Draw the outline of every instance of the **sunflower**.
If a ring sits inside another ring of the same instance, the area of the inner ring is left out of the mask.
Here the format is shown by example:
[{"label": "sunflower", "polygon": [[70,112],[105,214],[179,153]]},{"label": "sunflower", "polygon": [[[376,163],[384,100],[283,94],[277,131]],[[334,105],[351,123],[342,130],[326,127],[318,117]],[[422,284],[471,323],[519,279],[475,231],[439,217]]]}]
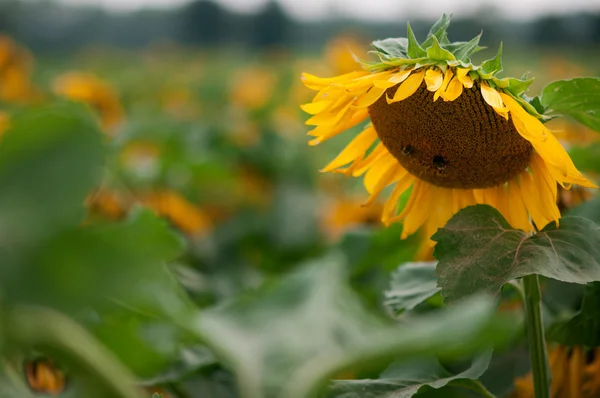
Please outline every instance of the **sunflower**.
[{"label": "sunflower", "polygon": [[[600,396],[600,349],[596,348],[588,350],[580,346],[568,347],[562,345],[558,345],[550,349],[549,360],[550,369],[553,377],[551,387],[550,398],[591,398]],[[528,374],[515,380],[515,390],[511,398],[534,398],[533,382],[531,373]]]},{"label": "sunflower", "polygon": [[103,127],[108,130],[112,130],[118,126],[124,119],[124,112],[116,92],[111,86],[94,75],[85,73],[75,72],[70,72],[58,77],[54,83],[54,90],[57,94],[75,101],[79,101],[89,105],[99,114]]},{"label": "sunflower", "polygon": [[[379,58],[378,62],[362,63],[365,69],[330,78],[321,78],[305,73],[301,76],[305,86],[318,92],[311,103],[303,105],[302,109],[313,116],[305,123],[316,127],[308,134],[314,137],[308,144],[316,145],[365,122],[370,117],[370,122],[323,171],[364,177],[364,184],[370,196],[365,205],[370,205],[387,186],[394,186],[383,208],[382,220],[386,225],[399,221],[404,221],[402,239],[425,226],[427,237],[431,235],[459,210],[470,205],[487,204],[497,208],[513,226],[531,232],[561,218],[557,205],[557,182],[567,189],[572,183],[595,188],[576,168],[561,144],[543,124],[545,119],[523,95],[532,80],[496,77],[502,69],[500,49],[495,57],[478,65],[471,64],[470,55],[483,48],[478,45],[480,35],[468,42],[449,42],[446,33],[450,20],[445,14],[431,29],[425,41],[419,44],[408,24],[408,38],[382,40],[373,42],[374,52]],[[402,195],[410,196],[401,212],[398,205]]]}]

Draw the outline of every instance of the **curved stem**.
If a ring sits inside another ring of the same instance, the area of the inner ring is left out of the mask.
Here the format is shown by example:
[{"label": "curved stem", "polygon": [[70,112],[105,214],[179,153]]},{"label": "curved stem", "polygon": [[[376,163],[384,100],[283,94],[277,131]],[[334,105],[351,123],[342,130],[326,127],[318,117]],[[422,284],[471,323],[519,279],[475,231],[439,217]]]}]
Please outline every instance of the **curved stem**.
[{"label": "curved stem", "polygon": [[535,398],[550,398],[550,388],[551,376],[549,368],[541,311],[541,295],[538,275],[532,274],[522,278],[525,300],[527,333],[528,337],[529,347],[535,394]]}]

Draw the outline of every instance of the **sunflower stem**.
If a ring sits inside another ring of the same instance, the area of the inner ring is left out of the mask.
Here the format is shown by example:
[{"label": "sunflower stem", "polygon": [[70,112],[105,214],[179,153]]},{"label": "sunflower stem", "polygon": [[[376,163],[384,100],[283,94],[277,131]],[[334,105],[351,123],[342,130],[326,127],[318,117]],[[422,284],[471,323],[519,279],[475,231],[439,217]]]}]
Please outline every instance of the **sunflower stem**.
[{"label": "sunflower stem", "polygon": [[550,398],[550,388],[551,376],[549,368],[548,357],[546,348],[541,309],[541,295],[538,275],[532,274],[522,278],[524,294],[526,314],[526,323],[534,387],[535,394],[535,398]]}]

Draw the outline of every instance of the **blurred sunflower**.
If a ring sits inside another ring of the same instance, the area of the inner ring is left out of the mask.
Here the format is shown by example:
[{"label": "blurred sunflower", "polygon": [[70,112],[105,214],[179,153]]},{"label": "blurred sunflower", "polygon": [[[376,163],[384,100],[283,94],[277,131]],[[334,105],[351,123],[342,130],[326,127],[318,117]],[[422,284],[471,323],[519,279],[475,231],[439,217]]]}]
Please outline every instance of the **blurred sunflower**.
[{"label": "blurred sunflower", "polygon": [[26,380],[31,390],[37,393],[46,394],[52,396],[59,396],[64,390],[66,383],[66,375],[59,369],[55,365],[51,360],[45,359],[36,360],[25,362],[24,367]]},{"label": "blurred sunflower", "polygon": [[193,236],[205,235],[212,228],[212,224],[211,220],[206,213],[176,192],[166,190],[151,193],[144,195],[140,198],[140,202],[151,209],[158,215],[167,219],[177,228],[188,235]]},{"label": "blurred sunflower", "polygon": [[40,94],[31,82],[30,77],[33,61],[29,52],[19,46],[7,36],[0,35],[0,100],[8,102],[15,102],[20,103],[33,101],[39,98]]},{"label": "blurred sunflower", "polygon": [[265,106],[270,99],[277,83],[277,76],[269,68],[252,67],[248,67],[237,71],[234,77],[230,96],[231,102],[245,109],[253,110]]},{"label": "blurred sunflower", "polygon": [[[591,350],[587,350],[580,346],[569,347],[558,345],[550,350],[549,359],[550,368],[552,376],[551,392],[550,394],[551,398],[594,398],[600,396],[600,349],[596,348]],[[515,390],[511,398],[534,398],[534,392],[533,382],[531,372],[523,377],[515,379]]]},{"label": "blurred sunflower", "polygon": [[343,74],[354,71],[359,65],[355,54],[363,53],[363,45],[355,35],[347,34],[336,37],[327,44],[325,51],[326,62],[335,73]]},{"label": "blurred sunflower", "polygon": [[110,85],[91,74],[76,72],[70,72],[58,77],[54,83],[54,90],[57,94],[75,101],[79,101],[88,104],[99,114],[103,127],[108,130],[112,130],[124,120],[124,113],[117,94],[115,90]]},{"label": "blurred sunflower", "polygon": [[[372,43],[380,62],[365,64],[366,71],[357,71],[332,78],[320,78],[306,73],[301,77],[308,88],[318,91],[312,102],[304,105],[302,110],[313,115],[305,124],[317,126],[308,134],[315,137],[309,144],[316,145],[370,119],[371,123],[351,141],[343,151],[321,171],[357,176],[365,175],[364,184],[370,195],[368,205],[388,186],[395,185],[384,206],[381,220],[386,224],[404,220],[403,239],[425,225],[427,236],[431,235],[459,210],[470,205],[487,204],[496,207],[513,226],[530,232],[560,218],[557,206],[557,182],[567,189],[573,183],[595,188],[576,168],[567,153],[552,133],[541,123],[544,119],[521,95],[532,82],[511,78],[498,79],[495,75],[502,70],[499,50],[496,57],[477,66],[472,64],[469,57],[479,49],[479,36],[469,42],[449,43],[446,32],[450,19],[444,15],[433,27],[424,43],[418,44],[409,25],[407,39],[389,39]],[[399,198],[406,193],[411,195],[403,210],[397,215]]]}]

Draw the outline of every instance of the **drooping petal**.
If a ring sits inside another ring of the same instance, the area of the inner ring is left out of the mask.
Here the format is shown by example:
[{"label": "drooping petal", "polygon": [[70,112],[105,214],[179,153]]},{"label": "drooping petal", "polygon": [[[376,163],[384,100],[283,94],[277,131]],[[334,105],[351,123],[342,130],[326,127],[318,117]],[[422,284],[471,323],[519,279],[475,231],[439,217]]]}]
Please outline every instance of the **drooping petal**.
[{"label": "drooping petal", "polygon": [[377,133],[373,127],[369,127],[355,137],[340,153],[340,154],[321,170],[323,172],[328,172],[347,164],[363,156],[375,141],[377,138]]},{"label": "drooping petal", "polygon": [[383,156],[389,153],[383,144],[380,142],[366,158],[361,162],[356,167],[352,174],[355,177],[361,176],[363,174],[377,161]]},{"label": "drooping petal", "polygon": [[445,73],[444,78],[442,83],[435,93],[433,98],[434,102],[438,99],[445,90],[448,85],[450,82],[453,76],[452,72],[450,68],[447,68],[446,72]]},{"label": "drooping petal", "polygon": [[393,74],[386,80],[376,80],[372,83],[375,87],[387,89],[401,83],[409,77],[412,71],[405,69]]},{"label": "drooping petal", "polygon": [[[366,173],[364,180],[364,185],[369,194],[373,194],[376,184],[381,180],[388,170],[392,169],[399,164],[395,158],[388,152],[382,156],[374,162]],[[387,179],[391,178],[391,175],[384,177]]]},{"label": "drooping petal", "polygon": [[404,220],[403,230],[401,236],[402,240],[417,231],[425,222],[430,214],[431,204],[433,198],[431,194],[431,185],[423,181],[417,179],[413,185],[413,190],[410,198],[405,208],[401,214],[390,221],[395,219]]},{"label": "drooping petal", "polygon": [[385,93],[386,89],[384,88],[380,88],[373,86],[367,93],[361,96],[351,105],[355,108],[365,108],[370,106],[374,103]]},{"label": "drooping petal", "polygon": [[472,79],[468,74],[470,70],[465,68],[457,68],[456,75],[456,76],[461,83],[462,83],[465,88],[472,88],[474,83]]},{"label": "drooping petal", "polygon": [[301,105],[301,109],[305,112],[312,115],[315,115],[321,112],[327,108],[333,102],[330,100],[323,100],[321,101],[313,102]]},{"label": "drooping petal", "polygon": [[368,116],[368,110],[364,109],[356,110],[349,109],[336,126],[320,126],[311,131],[309,135],[317,137],[309,142],[309,145],[314,146],[339,134],[350,128],[351,128],[364,121]]},{"label": "drooping petal", "polygon": [[381,175],[379,180],[373,186],[370,191],[371,194],[368,200],[363,206],[370,206],[373,202],[381,192],[384,189],[388,186],[398,181],[403,179],[408,173],[400,164],[396,162],[393,166],[382,174]]},{"label": "drooping petal", "polygon": [[501,93],[501,98],[507,106],[510,111],[512,121],[518,133],[525,139],[531,143],[537,153],[541,156],[548,167],[549,171],[555,180],[565,187],[565,185],[573,183],[587,187],[596,187],[596,185],[587,180],[577,169],[566,151],[550,131],[536,118],[528,113],[508,94]]},{"label": "drooping petal", "polygon": [[428,91],[434,92],[438,90],[441,86],[443,82],[444,77],[440,69],[435,68],[431,68],[426,71],[424,79],[426,83]]},{"label": "drooping petal", "polygon": [[425,72],[421,70],[422,71],[414,72],[402,83],[401,83],[396,92],[392,100],[387,96],[388,105],[389,104],[401,101],[413,95],[420,86],[423,81]]},{"label": "drooping petal", "polygon": [[491,106],[498,114],[508,120],[508,115],[509,109],[503,105],[502,98],[499,92],[485,83],[481,83],[481,93],[483,97],[487,104]]},{"label": "drooping petal", "polygon": [[446,101],[453,101],[459,97],[462,93],[463,89],[463,85],[458,79],[457,77],[454,77],[447,86],[446,90],[441,93],[441,97]]},{"label": "drooping petal", "polygon": [[406,174],[396,182],[394,189],[389,197],[386,202],[383,209],[381,221],[388,226],[390,225],[390,221],[396,214],[398,207],[398,201],[401,195],[414,183],[415,179],[410,173],[406,172]]},{"label": "drooping petal", "polygon": [[529,216],[525,204],[522,199],[522,194],[515,178],[508,181],[507,191],[508,211],[507,220],[511,226],[522,230],[526,232],[532,232],[533,228],[529,220]]},{"label": "drooping petal", "polygon": [[545,182],[537,169],[534,174],[533,168],[531,172],[525,171],[518,175],[519,186],[523,201],[536,227],[541,229],[551,222],[554,221],[558,222],[560,215],[558,208],[554,200],[552,191]]}]

